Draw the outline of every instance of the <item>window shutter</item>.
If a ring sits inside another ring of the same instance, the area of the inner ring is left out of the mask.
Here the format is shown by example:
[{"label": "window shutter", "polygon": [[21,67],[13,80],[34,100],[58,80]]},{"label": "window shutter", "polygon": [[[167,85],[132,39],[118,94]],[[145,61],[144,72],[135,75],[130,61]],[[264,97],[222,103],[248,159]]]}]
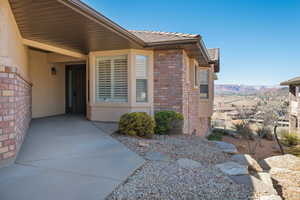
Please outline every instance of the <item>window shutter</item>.
[{"label": "window shutter", "polygon": [[146,56],[138,55],[136,57],[136,77],[141,78],[147,78],[147,58]]},{"label": "window shutter", "polygon": [[109,57],[97,57],[96,64],[96,95],[97,101],[109,101],[124,102],[128,101],[128,65],[127,56],[113,56]]},{"label": "window shutter", "polygon": [[111,89],[112,91],[111,83],[112,83],[111,79],[112,69],[111,71],[112,65],[112,60],[108,59],[104,59],[98,58],[97,61],[97,66],[96,92],[97,101],[105,101],[111,98]]},{"label": "window shutter", "polygon": [[114,75],[113,73],[114,84],[113,97],[118,100],[126,100],[127,102],[128,96],[128,76],[127,71],[128,65],[127,60],[127,56],[123,56],[115,59],[114,60]]}]

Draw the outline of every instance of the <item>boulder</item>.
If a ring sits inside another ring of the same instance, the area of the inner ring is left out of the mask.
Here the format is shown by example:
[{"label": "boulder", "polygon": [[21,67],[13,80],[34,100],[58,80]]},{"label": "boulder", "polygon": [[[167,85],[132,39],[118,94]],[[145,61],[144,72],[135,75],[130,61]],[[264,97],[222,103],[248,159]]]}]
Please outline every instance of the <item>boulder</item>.
[{"label": "boulder", "polygon": [[238,155],[234,155],[230,158],[234,161],[242,165],[247,165],[249,169],[250,170],[258,172],[262,172],[263,170],[255,159],[253,159],[250,155],[246,154],[236,154]]},{"label": "boulder", "polygon": [[255,177],[251,175],[241,175],[237,176],[230,176],[231,179],[236,183],[245,185],[250,188],[256,193],[267,195],[277,195],[277,191],[273,188],[275,187],[266,184],[262,181]]},{"label": "boulder", "polygon": [[276,156],[270,157],[265,159],[260,162],[261,167],[266,170],[270,170],[272,168],[281,168],[291,170],[295,170],[300,171],[300,158],[297,157],[293,155],[287,154],[285,155]]},{"label": "boulder", "polygon": [[273,187],[273,182],[270,174],[266,172],[258,172],[257,175],[260,180],[266,184],[272,187]]},{"label": "boulder", "polygon": [[217,141],[212,142],[220,149],[224,152],[226,153],[233,154],[237,154],[238,152],[236,147],[235,146],[235,145],[225,142]]},{"label": "boulder", "polygon": [[189,169],[199,168],[202,167],[201,163],[198,162],[190,159],[185,158],[181,158],[177,160],[178,165],[182,168]]},{"label": "boulder", "polygon": [[280,196],[276,195],[268,195],[266,196],[262,196],[257,200],[282,200],[282,198]]},{"label": "boulder", "polygon": [[247,168],[249,168],[245,165],[241,165],[237,163],[233,162],[225,162],[227,163],[217,164],[216,167],[218,168],[225,174],[230,176],[241,175],[245,175],[249,173]]}]

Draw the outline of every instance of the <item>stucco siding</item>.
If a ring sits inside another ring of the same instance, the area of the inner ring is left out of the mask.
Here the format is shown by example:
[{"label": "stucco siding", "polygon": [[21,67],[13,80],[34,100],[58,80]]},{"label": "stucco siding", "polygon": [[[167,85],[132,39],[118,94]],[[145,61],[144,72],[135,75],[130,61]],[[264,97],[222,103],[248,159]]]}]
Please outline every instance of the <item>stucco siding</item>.
[{"label": "stucco siding", "polygon": [[[63,114],[65,113],[65,66],[62,64],[52,64],[48,63],[47,53],[42,52],[33,50],[29,50],[29,56],[30,74],[33,86],[32,89],[32,112],[33,118],[36,118],[49,116]],[[51,75],[51,67],[55,67],[57,71],[56,75]]]},{"label": "stucco siding", "polygon": [[21,76],[25,78],[26,80],[30,80],[28,64],[28,54],[27,47],[23,45],[21,36],[13,14],[12,13],[8,0],[1,0],[0,3],[0,64],[8,66],[12,66],[17,68]]}]

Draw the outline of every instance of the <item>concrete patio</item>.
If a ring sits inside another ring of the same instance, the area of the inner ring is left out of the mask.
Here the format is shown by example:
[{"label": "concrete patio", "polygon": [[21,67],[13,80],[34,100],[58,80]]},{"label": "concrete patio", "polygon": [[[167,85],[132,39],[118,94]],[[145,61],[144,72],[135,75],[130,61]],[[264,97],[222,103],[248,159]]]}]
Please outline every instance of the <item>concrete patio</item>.
[{"label": "concrete patio", "polygon": [[104,133],[90,122],[79,116],[70,116],[67,115],[55,117],[33,120],[30,128],[15,164],[12,166],[0,169],[0,200],[22,200],[26,199],[35,200],[57,200],[61,199],[66,200],[99,200],[103,199],[108,195],[131,174],[144,163],[143,159],[120,143]]}]

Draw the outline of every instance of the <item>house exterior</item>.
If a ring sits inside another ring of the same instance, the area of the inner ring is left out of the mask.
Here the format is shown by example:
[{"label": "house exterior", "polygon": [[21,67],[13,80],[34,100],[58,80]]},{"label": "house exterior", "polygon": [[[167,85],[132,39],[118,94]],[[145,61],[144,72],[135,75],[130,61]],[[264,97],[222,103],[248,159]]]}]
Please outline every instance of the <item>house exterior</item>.
[{"label": "house exterior", "polygon": [[295,132],[300,134],[300,77],[297,77],[292,79],[281,83],[281,85],[285,86],[289,86],[289,128],[290,132]]},{"label": "house exterior", "polygon": [[215,74],[219,71],[219,49],[207,49],[200,35],[146,31],[128,31],[113,22],[83,3],[77,0],[0,0],[0,107],[0,165],[13,162],[21,145],[32,118],[39,118],[69,113],[84,114],[88,120],[99,121],[118,121],[121,115],[128,112],[146,112],[152,115],[158,110],[174,110],[183,114],[185,118],[184,125],[184,133],[204,136],[210,129],[210,120],[213,111],[214,87]]}]

